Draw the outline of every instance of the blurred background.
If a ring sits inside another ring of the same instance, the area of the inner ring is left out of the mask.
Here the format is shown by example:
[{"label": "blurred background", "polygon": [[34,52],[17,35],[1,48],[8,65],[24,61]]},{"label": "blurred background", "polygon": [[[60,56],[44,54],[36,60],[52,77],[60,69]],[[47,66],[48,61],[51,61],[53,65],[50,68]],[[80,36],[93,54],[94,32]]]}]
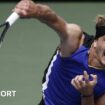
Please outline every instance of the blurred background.
[{"label": "blurred background", "polygon": [[[59,43],[59,39],[56,33],[51,29],[37,20],[33,19],[20,19],[11,27],[6,35],[4,42],[1,48],[0,49],[0,91],[5,90],[5,91],[10,90],[16,90],[16,96],[14,97],[4,97],[4,98],[0,96],[0,105],[37,105],[41,98],[41,83],[43,75],[44,70],[46,67],[56,47]],[[79,24],[83,29],[85,31],[92,35],[94,35],[95,31],[95,25],[94,20],[97,14],[105,14],[105,2],[88,2],[90,1],[82,2],[71,2],[68,0],[68,2],[51,2],[49,1],[45,2],[36,0],[38,1],[36,2],[41,2],[41,3],[49,5],[57,14],[64,18],[67,22]],[[4,0],[0,3],[0,23],[2,23],[11,13],[11,11],[19,0],[14,1],[10,2],[11,0],[7,2]]]}]

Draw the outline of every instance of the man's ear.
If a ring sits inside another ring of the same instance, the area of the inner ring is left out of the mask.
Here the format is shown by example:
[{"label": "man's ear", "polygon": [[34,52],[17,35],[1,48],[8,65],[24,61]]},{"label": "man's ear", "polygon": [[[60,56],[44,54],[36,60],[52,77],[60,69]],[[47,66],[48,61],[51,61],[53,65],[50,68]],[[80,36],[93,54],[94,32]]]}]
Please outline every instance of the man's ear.
[{"label": "man's ear", "polygon": [[97,41],[94,41],[93,43],[93,47],[96,48],[97,46]]}]

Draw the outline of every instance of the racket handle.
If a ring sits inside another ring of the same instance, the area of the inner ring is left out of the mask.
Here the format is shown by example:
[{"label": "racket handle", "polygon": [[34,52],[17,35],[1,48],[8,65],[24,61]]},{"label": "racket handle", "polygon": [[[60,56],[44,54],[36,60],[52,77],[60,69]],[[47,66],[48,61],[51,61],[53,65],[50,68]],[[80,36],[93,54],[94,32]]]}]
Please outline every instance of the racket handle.
[{"label": "racket handle", "polygon": [[6,22],[8,22],[10,26],[13,26],[11,25],[17,21],[15,20],[18,20],[20,16],[15,12],[14,12],[7,18]]}]

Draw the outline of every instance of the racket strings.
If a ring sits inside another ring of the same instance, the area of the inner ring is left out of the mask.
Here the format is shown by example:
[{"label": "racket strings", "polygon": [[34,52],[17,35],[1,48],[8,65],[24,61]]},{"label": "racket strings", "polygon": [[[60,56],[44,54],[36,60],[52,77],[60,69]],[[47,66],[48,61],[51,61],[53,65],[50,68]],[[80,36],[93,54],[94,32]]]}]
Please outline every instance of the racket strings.
[{"label": "racket strings", "polygon": [[0,23],[0,27],[3,27],[7,24],[5,23],[1,24]]},{"label": "racket strings", "polygon": [[[0,25],[1,28],[2,26],[3,30],[0,36],[0,44],[1,44],[7,31],[9,27],[9,23],[4,23]],[[3,27],[4,27],[4,28],[3,29]]]}]

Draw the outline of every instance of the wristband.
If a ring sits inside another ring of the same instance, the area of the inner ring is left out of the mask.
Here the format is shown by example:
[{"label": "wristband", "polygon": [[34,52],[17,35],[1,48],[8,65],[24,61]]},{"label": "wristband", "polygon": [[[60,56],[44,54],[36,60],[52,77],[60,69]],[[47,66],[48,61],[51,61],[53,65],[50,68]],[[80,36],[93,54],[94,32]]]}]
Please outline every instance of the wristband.
[{"label": "wristband", "polygon": [[81,97],[85,98],[93,96],[93,94],[85,95],[82,94]]}]

